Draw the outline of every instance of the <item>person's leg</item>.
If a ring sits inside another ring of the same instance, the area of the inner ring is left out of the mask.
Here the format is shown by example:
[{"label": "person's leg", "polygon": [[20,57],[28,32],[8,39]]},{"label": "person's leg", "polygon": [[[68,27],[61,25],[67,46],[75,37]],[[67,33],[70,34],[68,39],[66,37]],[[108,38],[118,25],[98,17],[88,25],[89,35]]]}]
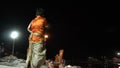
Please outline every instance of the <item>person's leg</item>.
[{"label": "person's leg", "polygon": [[36,43],[38,42],[34,43],[33,47],[34,45],[33,50],[33,51],[31,63],[31,68],[40,68],[41,65],[45,63],[46,55],[46,49],[43,49],[43,43]]},{"label": "person's leg", "polygon": [[27,55],[26,64],[26,68],[30,68],[29,67],[31,61],[32,55],[33,50],[32,52],[33,48],[32,42],[29,42],[29,46],[27,50]]}]

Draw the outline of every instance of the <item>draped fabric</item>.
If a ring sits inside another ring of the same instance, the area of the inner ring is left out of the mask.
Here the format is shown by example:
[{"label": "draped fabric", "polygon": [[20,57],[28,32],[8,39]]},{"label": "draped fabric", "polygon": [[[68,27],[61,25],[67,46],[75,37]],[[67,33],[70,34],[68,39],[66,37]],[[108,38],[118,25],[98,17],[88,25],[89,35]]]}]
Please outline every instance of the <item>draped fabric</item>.
[{"label": "draped fabric", "polygon": [[30,32],[29,42],[29,46],[27,55],[26,64],[26,68],[29,68],[30,65],[30,68],[40,68],[41,65],[45,62],[46,56],[46,50],[44,46],[44,41],[45,43],[44,36],[44,31],[46,20],[45,18],[40,16],[36,16],[31,22],[28,27],[28,31]]}]

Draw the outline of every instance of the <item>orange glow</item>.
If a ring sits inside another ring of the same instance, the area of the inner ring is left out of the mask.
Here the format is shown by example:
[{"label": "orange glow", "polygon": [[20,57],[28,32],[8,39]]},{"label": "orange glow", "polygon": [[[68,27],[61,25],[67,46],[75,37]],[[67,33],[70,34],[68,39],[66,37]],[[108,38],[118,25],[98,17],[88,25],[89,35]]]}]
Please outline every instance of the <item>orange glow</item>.
[{"label": "orange glow", "polygon": [[64,50],[62,49],[60,50],[59,51],[59,56],[58,53],[55,57],[55,61],[58,62],[63,62],[63,56]]},{"label": "orange glow", "polygon": [[59,57],[60,55],[59,60],[62,61],[63,60],[63,56],[64,50],[62,48],[59,52]]}]

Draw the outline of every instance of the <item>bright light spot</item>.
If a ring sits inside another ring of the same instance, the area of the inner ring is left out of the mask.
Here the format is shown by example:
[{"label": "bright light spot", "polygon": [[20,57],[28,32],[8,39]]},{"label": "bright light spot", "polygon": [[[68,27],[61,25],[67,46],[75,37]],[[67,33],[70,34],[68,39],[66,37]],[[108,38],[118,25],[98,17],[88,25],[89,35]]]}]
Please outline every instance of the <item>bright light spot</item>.
[{"label": "bright light spot", "polygon": [[[120,63],[117,64],[120,65]],[[120,66],[119,65],[119,67],[120,67]]]},{"label": "bright light spot", "polygon": [[44,35],[44,36],[47,40],[48,36],[48,35]]},{"label": "bright light spot", "polygon": [[18,32],[17,31],[13,31],[11,34],[11,38],[15,39],[16,38],[18,37]]},{"label": "bright light spot", "polygon": [[117,55],[120,56],[120,52],[118,52]]},{"label": "bright light spot", "polygon": [[119,68],[120,68],[120,66],[118,67]]}]

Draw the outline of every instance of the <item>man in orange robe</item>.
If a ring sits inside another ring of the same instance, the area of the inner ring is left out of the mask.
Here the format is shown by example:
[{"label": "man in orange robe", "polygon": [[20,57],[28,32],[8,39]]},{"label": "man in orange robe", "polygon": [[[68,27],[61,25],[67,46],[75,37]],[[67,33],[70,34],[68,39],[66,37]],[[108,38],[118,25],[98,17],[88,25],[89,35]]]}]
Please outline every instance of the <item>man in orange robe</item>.
[{"label": "man in orange robe", "polygon": [[42,13],[38,13],[40,12],[38,11],[35,18],[32,20],[28,27],[29,28],[27,28],[30,33],[29,40],[29,46],[27,54],[26,64],[26,68],[28,68],[29,67],[29,63],[31,68],[40,68],[41,65],[45,62],[46,56],[46,50],[44,44],[45,40],[44,36],[45,32],[46,21],[46,17],[45,19],[41,14]]}]

